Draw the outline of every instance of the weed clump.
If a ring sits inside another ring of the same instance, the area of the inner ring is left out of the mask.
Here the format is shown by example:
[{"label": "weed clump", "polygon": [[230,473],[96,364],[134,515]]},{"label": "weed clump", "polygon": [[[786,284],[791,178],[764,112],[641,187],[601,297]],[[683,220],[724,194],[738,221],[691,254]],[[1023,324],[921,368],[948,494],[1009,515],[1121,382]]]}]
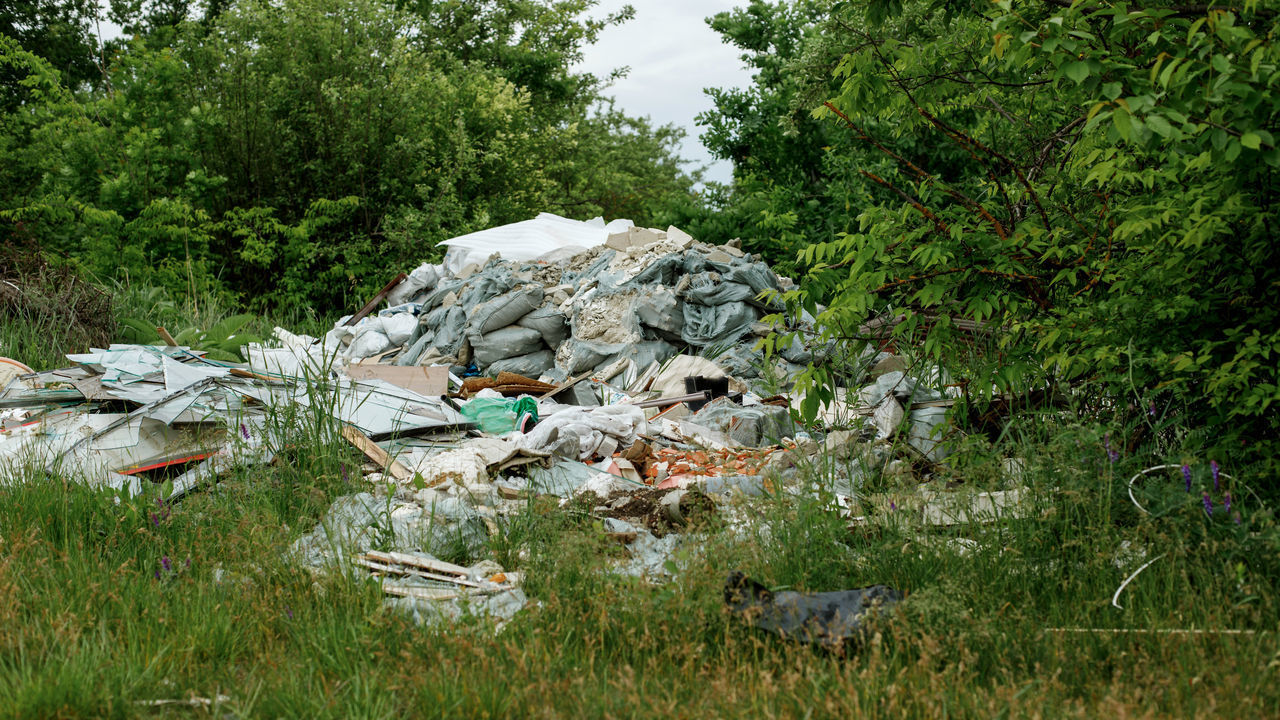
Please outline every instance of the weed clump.
[{"label": "weed clump", "polygon": [[66,348],[105,347],[115,335],[116,325],[112,296],[85,279],[75,266],[67,262],[51,261],[19,227],[0,240],[0,317],[6,318],[4,331],[0,339],[0,355],[8,355],[34,366],[51,366],[59,362],[61,352]]}]

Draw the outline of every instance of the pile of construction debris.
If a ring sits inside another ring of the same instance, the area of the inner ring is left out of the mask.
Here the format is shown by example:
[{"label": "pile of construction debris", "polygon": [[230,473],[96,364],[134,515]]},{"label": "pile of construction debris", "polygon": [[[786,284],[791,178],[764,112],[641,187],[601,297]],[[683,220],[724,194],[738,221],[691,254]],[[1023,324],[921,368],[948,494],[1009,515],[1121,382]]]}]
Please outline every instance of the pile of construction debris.
[{"label": "pile of construction debris", "polygon": [[[336,568],[381,577],[390,604],[429,622],[471,612],[506,619],[525,604],[517,575],[487,561],[465,568],[436,559],[480,550],[504,515],[523,512],[534,495],[583,500],[629,550],[620,571],[656,580],[669,575],[673,549],[696,539],[688,519],[706,510],[732,515],[733,496],[812,491],[800,486],[801,468],[821,461],[840,464],[832,496],[850,514],[864,478],[905,466],[889,445],[900,436],[918,464],[941,462],[947,396],[940,373],[910,378],[901,359],[885,352],[866,357],[846,375],[867,384],[844,393],[818,427],[801,428],[792,410],[801,398],[766,396],[764,378],[784,390],[806,364],[826,358],[833,348],[796,343],[774,358],[756,351],[756,339],[773,330],[760,319],[783,310],[771,294],[793,284],[735,245],[706,246],[674,227],[666,231],[546,216],[449,240],[445,261],[398,276],[356,314],[340,319],[322,339],[275,330],[275,343],[247,345],[244,364],[221,363],[187,347],[115,345],[68,357],[71,366],[41,373],[0,358],[0,476],[17,477],[21,465],[46,468],[129,494],[144,492],[161,473],[177,499],[238,466],[268,462],[289,440],[284,416],[326,418],[365,455],[368,491],[338,499],[321,525],[294,544],[296,560],[324,572]],[[804,328],[813,318],[794,317],[789,329]]]}]

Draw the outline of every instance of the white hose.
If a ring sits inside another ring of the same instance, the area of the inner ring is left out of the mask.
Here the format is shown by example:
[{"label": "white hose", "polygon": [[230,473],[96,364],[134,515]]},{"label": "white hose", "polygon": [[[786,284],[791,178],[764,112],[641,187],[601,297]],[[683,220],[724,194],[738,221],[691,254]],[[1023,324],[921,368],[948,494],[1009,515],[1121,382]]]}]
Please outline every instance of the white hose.
[{"label": "white hose", "polygon": [[1165,554],[1162,554],[1144,564],[1124,580],[1118,588],[1113,596],[1112,605],[1118,609],[1124,609],[1118,603],[1118,599],[1121,593],[1129,583],[1133,580],[1144,570],[1151,565],[1165,556]]},{"label": "white hose", "polygon": [[[1163,464],[1143,469],[1128,480],[1128,494],[1133,504],[1144,514],[1150,515],[1151,513],[1138,502],[1135,497],[1133,492],[1134,482],[1141,477],[1158,470],[1178,468],[1183,466],[1170,464]],[[1231,475],[1219,472],[1219,478],[1234,479]]]}]

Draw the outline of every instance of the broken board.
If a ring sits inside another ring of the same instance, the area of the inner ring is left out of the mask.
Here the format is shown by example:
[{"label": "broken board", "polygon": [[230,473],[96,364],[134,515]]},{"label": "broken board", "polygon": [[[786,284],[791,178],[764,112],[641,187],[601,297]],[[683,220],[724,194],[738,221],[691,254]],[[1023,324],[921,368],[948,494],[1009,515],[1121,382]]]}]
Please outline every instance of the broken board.
[{"label": "broken board", "polygon": [[448,393],[449,368],[444,366],[411,366],[405,367],[389,365],[366,364],[353,364],[346,367],[346,375],[354,380],[378,379],[428,397],[438,397]]},{"label": "broken board", "polygon": [[413,473],[397,460],[391,458],[388,453],[356,428],[350,425],[344,425],[341,431],[342,437],[362,452],[369,460],[386,469],[391,476],[398,481],[403,482],[412,479]]}]

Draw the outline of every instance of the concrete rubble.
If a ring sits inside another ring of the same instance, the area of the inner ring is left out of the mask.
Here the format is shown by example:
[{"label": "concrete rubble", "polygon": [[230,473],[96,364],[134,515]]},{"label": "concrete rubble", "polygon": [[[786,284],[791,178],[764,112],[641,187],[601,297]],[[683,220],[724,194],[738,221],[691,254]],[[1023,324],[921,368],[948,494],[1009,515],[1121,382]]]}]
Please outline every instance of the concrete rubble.
[{"label": "concrete rubble", "polygon": [[[773,329],[761,320],[784,310],[770,294],[794,287],[758,258],[734,246],[706,246],[677,228],[643,229],[625,221],[575,221],[544,214],[535,219],[446,241],[443,262],[419,266],[379,294],[383,307],[339,319],[321,339],[276,329],[272,343],[244,346],[244,363],[222,363],[188,347],[116,345],[68,356],[69,367],[39,372],[0,357],[0,477],[20,477],[22,469],[39,468],[132,496],[166,486],[173,501],[238,468],[270,462],[295,429],[286,420],[328,422],[367,457],[367,490],[337,499],[321,523],[294,543],[294,561],[320,572],[347,572],[381,581],[389,607],[429,623],[473,615],[506,622],[526,603],[518,575],[486,561],[463,568],[438,557],[475,557],[507,516],[526,512],[531,498],[542,496],[591,507],[627,551],[617,571],[658,582],[672,576],[675,548],[689,545],[703,511],[731,513],[735,498],[817,492],[851,515],[868,478],[902,476],[947,460],[945,414],[956,394],[937,369],[911,374],[906,358],[886,352],[861,357],[815,427],[801,426],[794,411],[801,398],[785,395],[806,365],[829,360],[833,347],[798,342],[768,358],[755,344]],[[805,470],[821,465],[835,482],[824,488],[809,487]],[[963,513],[925,506],[924,514],[963,522]],[[787,330],[804,329],[812,317],[790,318]]]}]

